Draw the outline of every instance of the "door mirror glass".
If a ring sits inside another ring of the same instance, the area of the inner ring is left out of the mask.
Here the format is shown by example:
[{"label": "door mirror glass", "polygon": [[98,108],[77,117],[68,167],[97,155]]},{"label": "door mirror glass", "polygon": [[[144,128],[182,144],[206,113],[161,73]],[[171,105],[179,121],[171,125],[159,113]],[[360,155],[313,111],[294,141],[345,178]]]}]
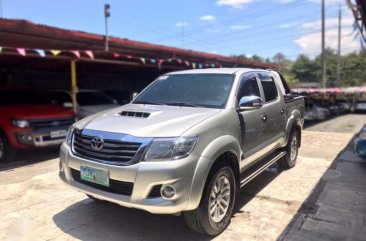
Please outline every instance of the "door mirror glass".
[{"label": "door mirror glass", "polygon": [[63,105],[63,107],[68,108],[72,108],[73,106],[74,105],[70,102],[64,102]]},{"label": "door mirror glass", "polygon": [[245,96],[241,98],[239,102],[239,109],[242,110],[252,110],[261,108],[263,106],[263,102],[261,98],[257,96]]},{"label": "door mirror glass", "polygon": [[131,96],[131,100],[132,100],[140,93],[136,92],[133,92]]}]

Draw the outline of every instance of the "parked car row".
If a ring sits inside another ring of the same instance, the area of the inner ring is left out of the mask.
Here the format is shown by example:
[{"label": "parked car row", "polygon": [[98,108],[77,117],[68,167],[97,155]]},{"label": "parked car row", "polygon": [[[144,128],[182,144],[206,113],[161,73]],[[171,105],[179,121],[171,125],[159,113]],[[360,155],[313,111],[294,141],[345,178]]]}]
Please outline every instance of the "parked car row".
[{"label": "parked car row", "polygon": [[352,105],[352,103],[345,99],[339,99],[334,102],[328,100],[316,99],[312,99],[306,96],[305,101],[305,121],[321,121],[333,116],[339,115],[347,113],[351,111],[358,112],[366,112],[366,101],[360,100],[355,104],[357,105]]},{"label": "parked car row", "polygon": [[[64,90],[52,90],[40,92],[25,88],[5,88],[0,90],[0,162],[14,159],[18,151],[31,149],[35,148],[56,146],[61,144],[66,136],[67,130],[77,119],[81,119],[95,113],[112,108],[118,107],[118,102],[102,91],[94,90],[79,90],[76,96],[77,106],[77,116],[72,110],[72,105],[71,92]],[[118,96],[119,91],[114,91],[114,95]],[[126,94],[122,98],[126,99]]]}]

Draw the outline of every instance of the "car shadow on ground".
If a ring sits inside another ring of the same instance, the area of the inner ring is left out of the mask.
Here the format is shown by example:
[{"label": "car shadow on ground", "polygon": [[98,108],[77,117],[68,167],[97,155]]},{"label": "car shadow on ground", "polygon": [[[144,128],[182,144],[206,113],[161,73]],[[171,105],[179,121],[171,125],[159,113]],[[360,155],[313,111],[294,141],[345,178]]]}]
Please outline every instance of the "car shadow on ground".
[{"label": "car shadow on ground", "polygon": [[11,169],[17,168],[18,167],[27,166],[59,157],[59,147],[52,147],[54,148],[34,149],[36,150],[24,151],[18,152],[14,160],[1,163],[0,161],[0,171],[5,171]]},{"label": "car shadow on ground", "polygon": [[[360,202],[359,201],[347,202],[353,199],[358,200],[361,195],[365,195],[363,179],[357,182],[357,177],[363,177],[366,173],[366,161],[356,161],[341,159],[345,156],[350,156],[357,157],[353,151],[354,139],[359,134],[355,134],[351,139],[345,148],[341,150],[332,162],[330,166],[313,188],[312,192],[308,196],[290,222],[278,237],[276,241],[295,240],[365,240],[366,228],[363,232],[365,233],[360,235],[359,228],[363,226],[366,220],[365,218],[362,224],[357,224],[355,213],[365,217],[366,209],[364,208],[366,204],[366,199]],[[348,196],[345,191],[354,193]],[[330,187],[327,186],[330,181]],[[337,188],[341,186],[339,190]]]},{"label": "car shadow on ground", "polygon": [[[122,207],[114,204],[102,201],[96,201],[87,198],[68,207],[54,216],[53,221],[63,232],[77,239],[90,241],[95,240],[154,240],[158,241],[165,240],[195,240],[200,241],[211,240],[212,238],[195,233],[186,227],[182,216],[164,215],[158,215],[139,210]],[[245,190],[242,190],[238,196],[233,216],[240,215],[244,212],[245,206],[259,192],[277,177],[281,172],[278,166],[275,164],[246,185]]]}]

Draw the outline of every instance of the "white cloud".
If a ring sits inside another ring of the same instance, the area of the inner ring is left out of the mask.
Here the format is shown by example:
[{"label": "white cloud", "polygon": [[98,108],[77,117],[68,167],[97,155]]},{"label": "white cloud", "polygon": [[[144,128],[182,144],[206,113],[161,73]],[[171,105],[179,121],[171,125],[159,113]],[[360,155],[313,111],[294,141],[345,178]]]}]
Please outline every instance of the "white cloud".
[{"label": "white cloud", "polygon": [[200,20],[208,22],[212,22],[216,20],[215,16],[211,15],[203,15],[205,16],[201,16],[200,19]]},{"label": "white cloud", "polygon": [[294,23],[290,23],[282,24],[277,26],[278,28],[287,29],[285,28],[290,28],[298,26],[298,23],[296,22],[292,22]]},{"label": "white cloud", "polygon": [[217,5],[222,6],[229,6],[233,8],[240,8],[247,4],[248,4],[254,1],[255,0],[217,0]]},{"label": "white cloud", "polygon": [[[328,5],[337,4],[343,4],[344,2],[344,0],[327,0],[324,2]],[[323,0],[306,0],[310,2],[319,3],[319,5],[322,1]]]},{"label": "white cloud", "polygon": [[278,0],[278,2],[284,4],[293,2],[296,0]]},{"label": "white cloud", "polygon": [[[321,28],[321,20],[317,20],[319,21],[309,22],[302,24],[302,28],[306,30],[320,30]],[[325,20],[325,23],[326,29],[337,28],[338,26],[338,21],[339,21],[337,17],[333,18],[329,18]],[[354,19],[352,16],[349,16],[342,18],[342,28],[346,27],[350,27],[354,23]]]},{"label": "white cloud", "polygon": [[251,29],[251,26],[247,25],[232,25],[229,27],[233,30],[238,30]]},{"label": "white cloud", "polygon": [[188,26],[188,23],[184,21],[179,21],[181,22],[178,22],[174,25],[177,27],[183,27]]},{"label": "white cloud", "polygon": [[[302,51],[302,52],[311,56],[314,56],[320,53],[321,45],[321,31],[316,31],[318,32],[313,32],[305,35],[294,41],[298,44]],[[353,39],[353,37],[346,33],[353,31],[351,27],[343,28],[343,32],[341,40],[342,44],[342,48],[341,50],[342,54],[346,54],[355,51],[359,49],[359,45],[358,41]],[[325,39],[326,47],[329,47],[333,49],[337,49],[338,41],[338,30],[334,28],[326,31]]]}]

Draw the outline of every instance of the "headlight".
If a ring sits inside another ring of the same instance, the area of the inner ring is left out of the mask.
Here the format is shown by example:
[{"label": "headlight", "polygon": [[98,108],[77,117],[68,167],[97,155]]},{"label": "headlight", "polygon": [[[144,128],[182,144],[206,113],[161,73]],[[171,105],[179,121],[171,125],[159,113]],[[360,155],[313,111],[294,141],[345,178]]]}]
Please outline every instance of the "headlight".
[{"label": "headlight", "polygon": [[197,141],[198,137],[181,137],[179,138],[155,138],[149,148],[144,157],[144,161],[163,160],[174,160],[186,157],[192,152]]},{"label": "headlight", "polygon": [[359,139],[364,140],[366,140],[366,132],[361,132],[359,136]]},{"label": "headlight", "polygon": [[66,137],[66,141],[68,145],[71,145],[73,133],[75,129],[76,128],[72,125],[71,125],[68,130]]},{"label": "headlight", "polygon": [[29,127],[29,121],[27,120],[22,120],[18,119],[20,120],[14,120],[12,121],[13,125],[20,128],[24,128]]}]

